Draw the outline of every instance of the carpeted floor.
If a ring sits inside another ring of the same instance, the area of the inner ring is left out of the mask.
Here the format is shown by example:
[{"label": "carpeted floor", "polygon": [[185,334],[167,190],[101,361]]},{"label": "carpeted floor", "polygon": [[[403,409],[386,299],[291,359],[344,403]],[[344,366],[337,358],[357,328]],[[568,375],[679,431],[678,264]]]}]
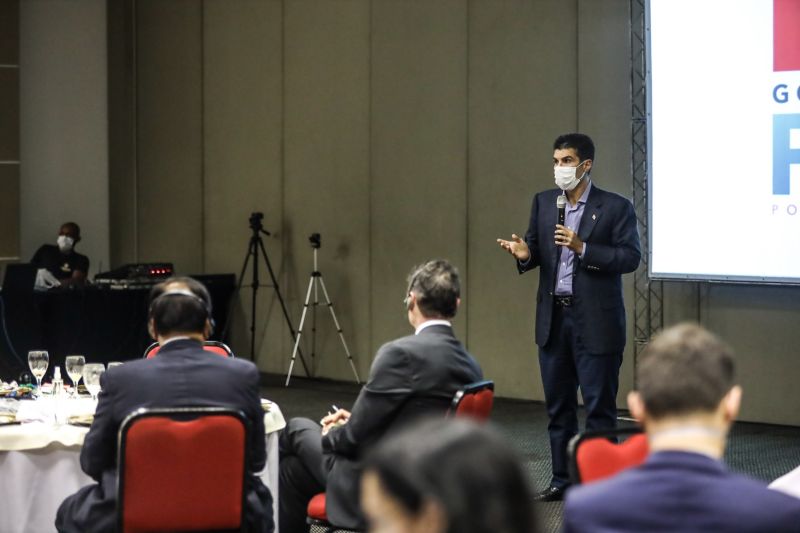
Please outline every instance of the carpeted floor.
[{"label": "carpeted floor", "polygon": [[[747,423],[737,423],[732,432],[725,458],[731,469],[764,480],[772,480],[800,465],[800,428]],[[534,489],[543,488],[550,481],[550,455],[546,428],[547,419],[543,403],[498,398],[495,402],[491,421],[517,448],[524,462]],[[351,383],[293,377],[289,387],[284,387],[285,376],[265,375],[263,381],[262,395],[278,403],[286,418],[301,416],[318,420],[334,405],[344,408],[351,408],[360,388]],[[559,502],[536,504],[540,523],[540,530],[544,532],[556,532],[561,530],[563,505]]]}]

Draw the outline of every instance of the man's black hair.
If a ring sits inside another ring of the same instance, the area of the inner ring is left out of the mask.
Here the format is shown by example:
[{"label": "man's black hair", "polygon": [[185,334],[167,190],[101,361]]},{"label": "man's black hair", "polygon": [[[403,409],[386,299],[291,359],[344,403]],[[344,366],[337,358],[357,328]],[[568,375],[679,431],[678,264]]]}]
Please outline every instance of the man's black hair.
[{"label": "man's black hair", "polygon": [[580,133],[567,133],[559,136],[555,141],[553,146],[553,150],[566,149],[575,149],[581,162],[588,159],[594,160],[595,154],[595,147],[591,138],[587,135]]},{"label": "man's black hair", "polygon": [[[154,286],[150,293],[149,318],[153,320],[155,332],[159,335],[165,335],[176,332],[183,333],[202,333],[205,329],[206,321],[211,319],[211,299],[208,291],[202,283],[190,277],[172,277]],[[191,295],[171,290],[167,291],[168,286],[173,284],[182,284]]]}]

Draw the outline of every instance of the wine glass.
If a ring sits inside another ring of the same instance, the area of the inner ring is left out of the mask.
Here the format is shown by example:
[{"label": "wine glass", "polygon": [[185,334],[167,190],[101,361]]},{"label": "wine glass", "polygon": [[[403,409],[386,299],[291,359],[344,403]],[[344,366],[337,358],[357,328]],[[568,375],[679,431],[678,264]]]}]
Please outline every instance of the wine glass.
[{"label": "wine glass", "polygon": [[40,351],[36,350],[34,351],[29,351],[28,356],[28,362],[32,373],[36,379],[37,383],[37,395],[41,395],[41,381],[48,367],[49,361],[49,355],[47,351]]},{"label": "wine glass", "polygon": [[100,377],[103,372],[105,372],[105,366],[101,363],[85,363],[82,373],[84,384],[91,395],[93,400],[97,401],[97,396],[101,389],[100,384]]},{"label": "wine glass", "polygon": [[81,355],[71,355],[66,357],[65,364],[66,371],[72,381],[74,389],[73,390],[72,397],[78,398],[78,385],[82,376],[82,372],[85,364],[85,357]]}]

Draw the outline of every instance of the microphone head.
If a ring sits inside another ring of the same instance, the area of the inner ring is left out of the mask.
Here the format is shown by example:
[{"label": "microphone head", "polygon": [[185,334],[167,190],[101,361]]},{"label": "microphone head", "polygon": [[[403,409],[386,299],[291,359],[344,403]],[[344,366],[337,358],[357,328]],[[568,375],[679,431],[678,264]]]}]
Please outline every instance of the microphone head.
[{"label": "microphone head", "polygon": [[557,196],[557,202],[556,200],[557,208],[560,209],[565,209],[567,202],[566,196],[562,194],[562,195]]}]

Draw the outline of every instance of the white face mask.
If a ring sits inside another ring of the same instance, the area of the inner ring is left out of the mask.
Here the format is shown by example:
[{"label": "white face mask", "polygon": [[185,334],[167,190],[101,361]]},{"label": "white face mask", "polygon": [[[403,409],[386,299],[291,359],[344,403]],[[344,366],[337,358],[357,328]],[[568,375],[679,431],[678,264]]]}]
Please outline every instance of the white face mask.
[{"label": "white face mask", "polygon": [[72,250],[74,243],[74,239],[68,236],[64,235],[58,235],[57,242],[59,249],[62,253],[66,253]]},{"label": "white face mask", "polygon": [[554,166],[554,172],[555,184],[561,189],[565,191],[571,191],[576,187],[585,174],[582,174],[580,178],[576,177],[577,172],[577,168],[584,164],[582,163],[575,167],[565,166]]}]

